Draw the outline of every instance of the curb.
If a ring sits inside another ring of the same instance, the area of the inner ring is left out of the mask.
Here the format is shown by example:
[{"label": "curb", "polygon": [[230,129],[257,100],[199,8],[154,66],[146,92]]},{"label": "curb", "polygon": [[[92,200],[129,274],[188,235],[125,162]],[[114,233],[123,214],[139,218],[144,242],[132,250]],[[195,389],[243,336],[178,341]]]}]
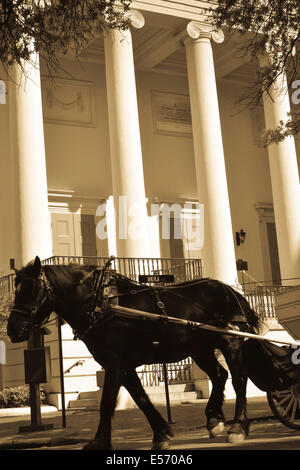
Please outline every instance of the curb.
[{"label": "curb", "polygon": [[[21,407],[19,408],[1,408],[0,411],[0,418],[11,417],[26,416],[31,414],[31,408],[29,407]],[[46,405],[41,407],[41,412],[42,414],[47,413],[59,412],[57,408],[53,406],[48,406]]]},{"label": "curb", "polygon": [[55,438],[49,437],[42,437],[40,438],[24,439],[20,438],[10,439],[6,441],[2,442],[0,440],[0,450],[6,450],[25,449],[41,447],[51,447],[58,446],[69,445],[88,442],[91,440],[87,438],[65,437],[59,437]]},{"label": "curb", "polygon": [[[26,449],[44,447],[53,447],[58,446],[71,445],[90,442],[91,438],[77,437],[38,437],[36,438],[16,438],[0,441],[0,450],[18,450]],[[276,418],[273,414],[269,416],[265,416],[259,417],[249,418],[249,423],[261,422],[269,420],[276,420]],[[233,420],[229,420],[224,423],[228,425],[232,424]],[[205,425],[202,425],[197,428],[205,428]]]}]

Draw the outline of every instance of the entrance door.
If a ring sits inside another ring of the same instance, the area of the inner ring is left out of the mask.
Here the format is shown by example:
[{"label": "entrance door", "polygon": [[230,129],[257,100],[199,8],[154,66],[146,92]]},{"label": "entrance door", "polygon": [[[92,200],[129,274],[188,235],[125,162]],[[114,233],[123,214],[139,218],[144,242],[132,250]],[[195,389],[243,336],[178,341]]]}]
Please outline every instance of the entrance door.
[{"label": "entrance door", "polygon": [[82,214],[52,213],[51,216],[52,226],[53,248],[54,256],[97,256],[96,238],[95,219],[93,215]]},{"label": "entrance door", "polygon": [[97,256],[96,239],[96,234],[95,219],[93,215],[83,214],[75,214],[73,217],[74,223],[74,227],[75,249],[76,253],[82,253],[76,256]]},{"label": "entrance door", "polygon": [[201,259],[202,255],[202,248],[201,231],[199,227],[199,217],[203,217],[202,213],[199,213],[199,209],[197,204],[189,203],[186,208],[181,209],[179,213],[174,214],[170,213],[169,220],[169,239],[162,239],[162,217],[160,217],[160,230],[161,252],[163,257],[170,258]]},{"label": "entrance door", "polygon": [[269,253],[271,269],[273,284],[277,285],[281,284],[281,278],[279,258],[278,249],[277,239],[276,228],[275,222],[267,222],[266,225],[267,229],[267,233],[269,248]]},{"label": "entrance door", "polygon": [[264,268],[264,275],[265,281],[273,282],[273,285],[281,285],[281,278],[279,256],[277,239],[275,219],[273,205],[260,203],[257,207],[259,215],[260,228],[262,248],[262,256]]}]

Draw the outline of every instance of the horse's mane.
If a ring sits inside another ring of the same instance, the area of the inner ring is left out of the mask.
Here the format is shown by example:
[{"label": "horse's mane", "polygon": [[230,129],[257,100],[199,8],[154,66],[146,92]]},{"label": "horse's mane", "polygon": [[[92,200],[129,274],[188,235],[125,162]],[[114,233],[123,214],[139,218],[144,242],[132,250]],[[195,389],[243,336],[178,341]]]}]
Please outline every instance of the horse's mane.
[{"label": "horse's mane", "polygon": [[55,283],[56,286],[62,289],[72,287],[82,279],[88,274],[88,272],[92,271],[97,266],[85,266],[83,267],[77,264],[72,264],[68,265],[46,265],[42,267],[47,277],[49,277],[51,281]]}]

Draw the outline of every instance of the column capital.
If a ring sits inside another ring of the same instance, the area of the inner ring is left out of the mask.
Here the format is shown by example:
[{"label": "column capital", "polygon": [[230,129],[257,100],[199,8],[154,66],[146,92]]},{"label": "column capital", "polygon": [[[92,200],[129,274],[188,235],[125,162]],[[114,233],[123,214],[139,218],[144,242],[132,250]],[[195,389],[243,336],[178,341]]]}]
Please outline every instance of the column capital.
[{"label": "column capital", "polygon": [[[128,27],[124,29],[129,31],[130,26],[131,26],[137,29],[141,29],[145,24],[145,19],[143,15],[140,11],[132,9],[128,9],[130,10],[124,12],[121,6],[119,5],[115,5],[113,9],[117,12],[122,12],[124,18],[128,20]],[[118,29],[116,28],[111,28],[107,27],[109,28],[104,28],[104,34],[107,30],[112,29]],[[108,17],[106,17],[107,26],[109,26],[109,24]]]},{"label": "column capital", "polygon": [[125,12],[124,16],[130,21],[130,25],[137,29],[141,29],[145,24],[145,19],[143,15],[140,11],[131,9],[126,12]]},{"label": "column capital", "polygon": [[186,40],[192,39],[197,40],[202,38],[206,38],[215,42],[219,44],[224,41],[224,34],[221,29],[217,29],[213,26],[209,24],[195,21],[191,21],[187,24],[186,29],[187,35]]}]

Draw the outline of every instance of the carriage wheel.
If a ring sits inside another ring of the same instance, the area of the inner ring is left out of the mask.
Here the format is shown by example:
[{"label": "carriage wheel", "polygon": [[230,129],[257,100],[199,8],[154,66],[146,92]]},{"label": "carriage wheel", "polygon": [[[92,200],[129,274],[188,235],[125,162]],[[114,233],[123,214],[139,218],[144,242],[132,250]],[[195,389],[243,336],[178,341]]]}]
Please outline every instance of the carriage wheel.
[{"label": "carriage wheel", "polygon": [[269,405],[276,418],[282,423],[288,427],[295,429],[300,430],[300,383],[298,383],[285,390],[281,391],[271,391],[267,392],[267,396]]}]

